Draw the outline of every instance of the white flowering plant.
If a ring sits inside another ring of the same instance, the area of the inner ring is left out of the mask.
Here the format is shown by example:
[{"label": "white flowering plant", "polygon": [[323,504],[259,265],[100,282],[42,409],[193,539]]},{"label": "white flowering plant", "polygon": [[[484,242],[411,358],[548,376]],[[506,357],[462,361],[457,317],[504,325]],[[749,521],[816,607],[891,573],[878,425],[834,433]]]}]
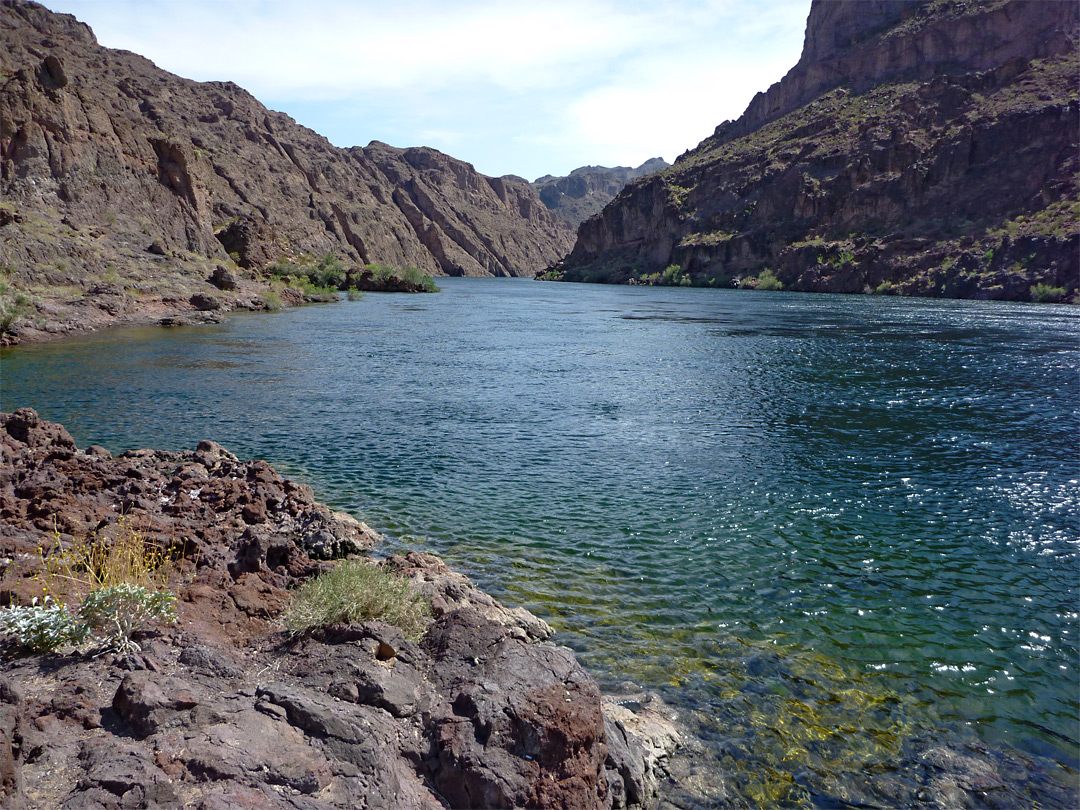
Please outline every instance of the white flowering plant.
[{"label": "white flowering plant", "polygon": [[152,620],[170,622],[176,619],[174,603],[177,599],[173,593],[164,590],[152,591],[143,586],[129,583],[122,583],[92,590],[83,601],[78,616],[87,629],[101,633],[108,645],[122,652],[138,650],[139,646],[132,638],[133,633]]},{"label": "white flowering plant", "polygon": [[30,606],[11,606],[0,610],[0,634],[14,635],[22,645],[35,652],[53,651],[64,644],[79,644],[89,636],[90,628],[77,617],[72,615],[66,606],[46,596],[39,605],[36,596]]}]

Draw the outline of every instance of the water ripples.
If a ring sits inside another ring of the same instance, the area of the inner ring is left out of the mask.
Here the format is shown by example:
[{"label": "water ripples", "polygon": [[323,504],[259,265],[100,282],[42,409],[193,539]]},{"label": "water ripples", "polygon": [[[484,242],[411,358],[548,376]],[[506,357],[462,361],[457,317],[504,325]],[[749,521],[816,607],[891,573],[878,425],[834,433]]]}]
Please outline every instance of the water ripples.
[{"label": "water ripples", "polygon": [[[699,290],[618,288],[450,279],[443,294],[417,302],[395,295],[230,321],[207,329],[124,333],[3,353],[3,408],[30,405],[67,424],[81,445],[190,447],[212,437],[243,455],[262,456],[314,486],[319,496],[395,535],[390,549],[433,548],[507,602],[523,604],[546,618],[608,686],[632,679],[733,730],[751,674],[725,657],[768,659],[770,689],[796,691],[798,676],[825,684],[839,666],[851,678],[881,679],[842,688],[853,716],[871,703],[882,720],[860,740],[885,739],[895,723],[926,724],[926,710],[1027,750],[1076,765],[1079,561],[1078,320],[1069,308]],[[890,690],[915,702],[877,699]],[[775,694],[777,710],[798,711]]]}]

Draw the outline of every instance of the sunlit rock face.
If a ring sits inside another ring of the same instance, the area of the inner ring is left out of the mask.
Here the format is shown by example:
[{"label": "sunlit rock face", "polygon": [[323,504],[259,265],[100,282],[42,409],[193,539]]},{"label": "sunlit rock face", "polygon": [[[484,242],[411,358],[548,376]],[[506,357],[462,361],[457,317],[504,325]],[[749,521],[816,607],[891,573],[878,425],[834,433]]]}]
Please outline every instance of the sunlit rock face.
[{"label": "sunlit rock face", "polygon": [[624,167],[583,166],[573,170],[570,174],[564,177],[545,175],[531,184],[543,203],[558,217],[576,226],[591,216],[600,212],[628,182],[668,167],[668,163],[661,158],[652,158],[636,168]]},{"label": "sunlit rock face", "polygon": [[[565,254],[573,244],[572,227],[549,212],[524,180],[484,177],[469,164],[428,148],[395,149],[379,142],[342,150],[281,112],[271,111],[233,82],[195,82],[167,73],[137,54],[101,47],[87,25],[26,0],[9,0],[0,5],[0,260],[12,285],[64,307],[77,297],[71,316],[93,326],[131,311],[183,300],[199,292],[216,295],[207,280],[218,266],[239,268],[243,279],[274,260],[332,252],[351,266],[373,263],[418,269],[431,275],[528,276]],[[35,313],[45,323],[61,324],[68,315],[46,308]],[[232,306],[246,306],[250,296],[225,296]]]}]

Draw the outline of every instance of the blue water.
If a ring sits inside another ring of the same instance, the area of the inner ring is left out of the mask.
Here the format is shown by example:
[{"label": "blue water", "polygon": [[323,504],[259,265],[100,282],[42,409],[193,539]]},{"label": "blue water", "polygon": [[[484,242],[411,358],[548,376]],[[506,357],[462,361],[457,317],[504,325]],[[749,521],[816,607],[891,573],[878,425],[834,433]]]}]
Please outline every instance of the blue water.
[{"label": "blue water", "polygon": [[524,605],[548,620],[607,688],[632,680],[713,721],[720,739],[736,735],[740,708],[730,702],[757,674],[730,661],[766,648],[784,660],[759,676],[768,683],[803,677],[836,683],[837,713],[857,718],[881,690],[904,697],[904,717],[887,721],[906,734],[928,722],[969,728],[984,738],[1075,767],[1078,748],[1078,629],[1080,494],[1080,324],[1074,308],[1051,306],[693,289],[565,285],[516,280],[447,279],[436,296],[378,296],[267,315],[238,315],[212,328],[123,330],[1,354],[0,408],[31,406],[66,425],[80,446],[189,448],[210,437],[245,457],[262,457],[313,486],[320,498],[393,535],[386,552],[416,547],[437,552],[504,601]]}]

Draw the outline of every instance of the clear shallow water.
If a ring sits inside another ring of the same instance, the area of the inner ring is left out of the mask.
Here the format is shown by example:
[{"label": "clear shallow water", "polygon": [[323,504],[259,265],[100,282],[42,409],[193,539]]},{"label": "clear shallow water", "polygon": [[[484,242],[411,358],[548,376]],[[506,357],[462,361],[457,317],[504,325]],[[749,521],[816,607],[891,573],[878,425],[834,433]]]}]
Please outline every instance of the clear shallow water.
[{"label": "clear shallow water", "polygon": [[[663,692],[711,727],[721,749],[738,739],[771,768],[794,770],[807,728],[844,728],[853,741],[867,727],[880,751],[853,755],[864,763],[927,723],[966,726],[987,738],[1076,767],[1080,494],[1080,323],[1074,309],[1007,304],[449,279],[438,296],[379,296],[269,315],[233,317],[222,326],[180,330],[127,330],[2,353],[0,408],[31,406],[66,425],[81,446],[189,448],[211,437],[243,456],[263,457],[312,485],[321,498],[396,536],[390,550],[418,547],[437,551],[499,597],[540,613],[607,687],[629,680]],[[763,691],[777,700],[769,728],[812,707],[784,742],[756,740],[744,716]],[[793,685],[813,682],[829,697],[797,695]],[[882,700],[896,707],[873,719]]]}]

